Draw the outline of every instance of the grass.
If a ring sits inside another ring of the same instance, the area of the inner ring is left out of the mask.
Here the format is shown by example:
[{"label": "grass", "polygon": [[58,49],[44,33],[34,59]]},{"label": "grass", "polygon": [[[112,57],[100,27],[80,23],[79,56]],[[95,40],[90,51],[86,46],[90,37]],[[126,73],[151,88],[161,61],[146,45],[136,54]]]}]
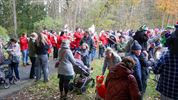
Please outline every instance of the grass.
[{"label": "grass", "polygon": [[[50,81],[48,83],[38,82],[33,85],[30,87],[26,88],[15,94],[8,98],[10,99],[17,100],[15,99],[21,100],[29,98],[32,100],[42,99],[43,100],[49,100],[59,99],[60,95],[58,87],[58,82],[57,73],[55,73],[50,77]],[[144,97],[144,100],[158,100],[159,95],[156,91],[155,89],[156,83],[157,82],[153,81],[154,77],[152,73],[148,82],[147,90]],[[89,88],[85,94],[78,95],[76,94],[71,94],[70,96],[71,100],[94,100],[95,94],[95,88]],[[92,75],[93,79],[94,78],[98,75],[100,75],[102,71],[103,59],[99,60],[100,59],[95,59],[97,60],[93,61],[91,65],[94,69]],[[106,74],[107,76],[107,73]]]}]

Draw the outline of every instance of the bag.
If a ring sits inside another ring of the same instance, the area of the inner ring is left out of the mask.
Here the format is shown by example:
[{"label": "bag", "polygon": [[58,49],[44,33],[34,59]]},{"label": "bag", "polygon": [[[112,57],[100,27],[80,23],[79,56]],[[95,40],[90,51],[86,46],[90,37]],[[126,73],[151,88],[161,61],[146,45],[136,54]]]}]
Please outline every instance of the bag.
[{"label": "bag", "polygon": [[15,63],[19,63],[20,61],[20,56],[12,56],[12,57],[11,61]]},{"label": "bag", "polygon": [[59,62],[58,60],[55,64],[55,68],[59,68],[58,67],[60,63],[64,58],[64,56],[66,52],[66,50],[62,53],[61,57],[62,57]]}]

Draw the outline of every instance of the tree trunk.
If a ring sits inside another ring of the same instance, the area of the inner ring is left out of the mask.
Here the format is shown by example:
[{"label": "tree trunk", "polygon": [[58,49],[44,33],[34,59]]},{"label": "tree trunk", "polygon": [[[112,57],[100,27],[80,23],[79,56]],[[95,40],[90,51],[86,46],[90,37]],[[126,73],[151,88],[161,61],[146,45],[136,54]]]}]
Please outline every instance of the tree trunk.
[{"label": "tree trunk", "polygon": [[13,11],[14,23],[14,32],[16,39],[17,37],[17,24],[16,11],[16,0],[13,0]]},{"label": "tree trunk", "polygon": [[163,13],[162,18],[162,24],[161,28],[164,29],[164,23],[165,17],[165,13]]}]

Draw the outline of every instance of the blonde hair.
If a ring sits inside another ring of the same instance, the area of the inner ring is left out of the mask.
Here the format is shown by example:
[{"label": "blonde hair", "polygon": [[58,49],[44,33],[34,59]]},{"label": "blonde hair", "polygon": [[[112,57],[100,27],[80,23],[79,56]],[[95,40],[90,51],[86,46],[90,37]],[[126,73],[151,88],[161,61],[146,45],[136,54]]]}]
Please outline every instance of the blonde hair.
[{"label": "blonde hair", "polygon": [[44,44],[42,45],[48,44],[47,40],[47,36],[42,33],[41,32],[38,36],[37,42],[37,46],[40,46],[40,43]]}]

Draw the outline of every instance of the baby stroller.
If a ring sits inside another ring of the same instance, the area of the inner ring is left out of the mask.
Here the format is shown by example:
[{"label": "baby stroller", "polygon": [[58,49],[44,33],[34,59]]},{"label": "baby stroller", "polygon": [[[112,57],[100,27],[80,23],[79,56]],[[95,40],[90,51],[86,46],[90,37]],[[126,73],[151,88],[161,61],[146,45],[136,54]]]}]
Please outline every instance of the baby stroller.
[{"label": "baby stroller", "polygon": [[71,82],[69,86],[71,91],[76,91],[80,93],[80,94],[86,91],[89,87],[93,88],[95,85],[95,81],[90,75],[89,67],[88,69],[86,66],[81,62],[83,61],[77,60],[76,64],[74,67],[75,74],[73,82],[72,83]]},{"label": "baby stroller", "polygon": [[8,72],[8,66],[2,65],[4,66],[0,66],[0,86],[2,86],[6,89],[10,87],[10,83],[8,82],[9,78],[8,80],[8,74],[9,70]]}]

